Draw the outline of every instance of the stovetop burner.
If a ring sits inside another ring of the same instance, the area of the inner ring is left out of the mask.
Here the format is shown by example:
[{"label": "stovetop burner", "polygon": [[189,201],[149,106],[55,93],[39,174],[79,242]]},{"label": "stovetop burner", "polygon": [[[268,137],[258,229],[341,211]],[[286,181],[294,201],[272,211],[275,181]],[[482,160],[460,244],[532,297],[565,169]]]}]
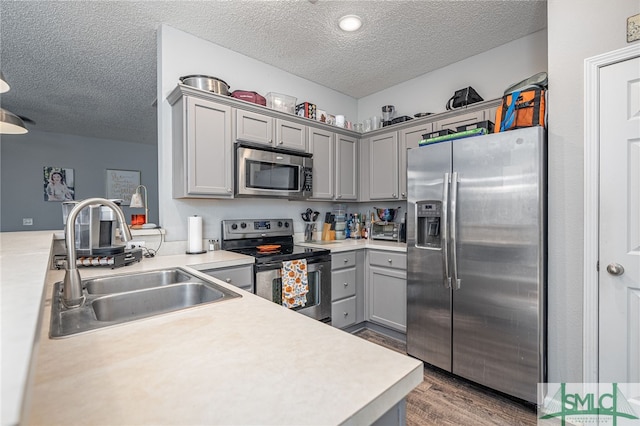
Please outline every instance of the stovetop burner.
[{"label": "stovetop burner", "polygon": [[[327,255],[331,252],[326,249],[309,248],[293,245],[293,219],[240,219],[236,220],[222,220],[222,238],[221,249],[256,257],[256,264],[299,259],[309,259]],[[273,251],[259,251],[257,246],[269,244],[280,245],[280,249]]]},{"label": "stovetop burner", "polygon": [[331,251],[324,249],[319,249],[296,246],[291,246],[289,247],[283,247],[279,250],[270,252],[263,252],[253,248],[247,248],[227,249],[230,251],[255,257],[257,263],[281,261],[299,259],[307,259],[328,254]]}]

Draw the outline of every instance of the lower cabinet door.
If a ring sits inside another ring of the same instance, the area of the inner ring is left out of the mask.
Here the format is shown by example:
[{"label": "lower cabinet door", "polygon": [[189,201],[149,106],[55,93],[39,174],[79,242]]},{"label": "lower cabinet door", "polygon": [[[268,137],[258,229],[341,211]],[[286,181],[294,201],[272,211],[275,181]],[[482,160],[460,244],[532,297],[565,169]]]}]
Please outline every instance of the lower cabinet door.
[{"label": "lower cabinet door", "polygon": [[351,296],[355,296],[356,290],[356,267],[344,269],[332,271],[332,301],[343,299]]},{"label": "lower cabinet door", "polygon": [[356,320],[356,296],[352,297],[335,302],[332,303],[332,326],[339,328],[344,328],[349,326],[355,324]]},{"label": "lower cabinet door", "polygon": [[215,269],[203,271],[204,273],[227,283],[231,284],[244,290],[253,293],[253,289],[254,285],[253,280],[253,268],[250,264],[249,266],[232,267]]},{"label": "lower cabinet door", "polygon": [[369,315],[369,321],[394,329],[401,332],[406,333],[406,304],[407,300],[406,291],[406,271],[370,266],[369,271],[368,293]]}]

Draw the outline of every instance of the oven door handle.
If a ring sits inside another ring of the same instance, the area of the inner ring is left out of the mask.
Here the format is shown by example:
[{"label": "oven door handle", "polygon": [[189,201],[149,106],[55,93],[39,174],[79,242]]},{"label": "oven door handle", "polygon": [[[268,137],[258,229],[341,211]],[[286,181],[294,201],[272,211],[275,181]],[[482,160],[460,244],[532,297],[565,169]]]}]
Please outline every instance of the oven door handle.
[{"label": "oven door handle", "polygon": [[273,270],[280,270],[282,266],[282,261],[275,261],[277,262],[272,262],[257,264],[255,264],[255,269],[256,273],[259,272],[263,272]]}]

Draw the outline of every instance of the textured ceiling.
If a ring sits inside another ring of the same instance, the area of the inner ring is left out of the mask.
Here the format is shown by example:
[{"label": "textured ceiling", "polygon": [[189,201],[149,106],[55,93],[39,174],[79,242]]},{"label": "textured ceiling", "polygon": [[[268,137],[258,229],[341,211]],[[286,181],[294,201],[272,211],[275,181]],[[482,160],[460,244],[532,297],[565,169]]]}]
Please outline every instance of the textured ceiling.
[{"label": "textured ceiling", "polygon": [[[156,97],[156,31],[163,23],[356,98],[362,97],[546,28],[546,2],[533,0],[473,1],[304,1],[238,1],[0,1],[0,68],[13,89],[0,97],[2,107],[36,122],[29,129],[154,144],[157,138],[156,109],[152,105]],[[363,18],[363,27],[355,33],[345,34],[337,28],[337,19],[346,14],[356,14]]]}]

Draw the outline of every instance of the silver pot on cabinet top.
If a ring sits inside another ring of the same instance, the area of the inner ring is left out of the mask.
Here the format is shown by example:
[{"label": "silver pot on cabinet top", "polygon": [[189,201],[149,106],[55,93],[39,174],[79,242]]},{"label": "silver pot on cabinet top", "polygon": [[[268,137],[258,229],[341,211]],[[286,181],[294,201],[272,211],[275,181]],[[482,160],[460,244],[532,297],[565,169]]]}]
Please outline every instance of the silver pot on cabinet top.
[{"label": "silver pot on cabinet top", "polygon": [[230,87],[227,83],[222,80],[215,77],[208,76],[204,75],[190,75],[179,78],[183,84],[194,87],[199,89],[213,92],[222,95],[229,96],[230,92],[229,91]]}]

